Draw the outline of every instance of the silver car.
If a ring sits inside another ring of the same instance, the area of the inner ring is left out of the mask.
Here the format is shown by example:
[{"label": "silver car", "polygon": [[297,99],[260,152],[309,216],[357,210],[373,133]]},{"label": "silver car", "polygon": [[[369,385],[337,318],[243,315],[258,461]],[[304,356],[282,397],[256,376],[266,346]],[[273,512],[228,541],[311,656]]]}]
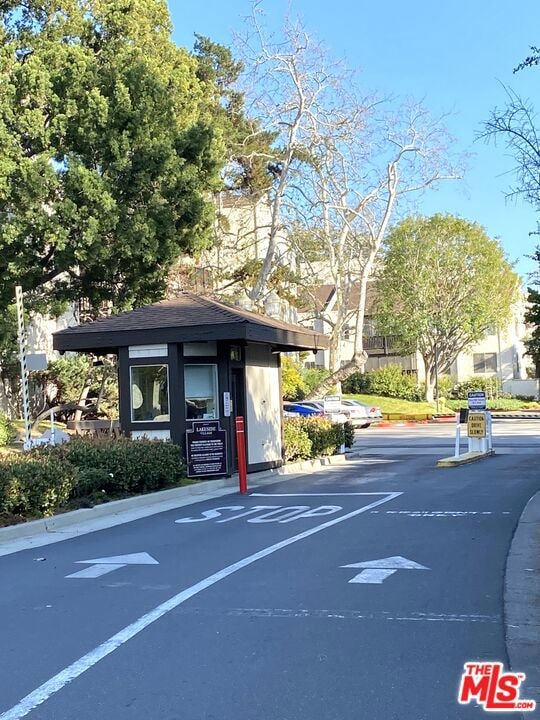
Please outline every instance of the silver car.
[{"label": "silver car", "polygon": [[369,427],[372,424],[377,423],[383,420],[383,415],[380,407],[370,405],[354,399],[343,399],[342,402],[344,409],[347,409],[356,416],[356,421],[350,420],[354,424],[364,429]]}]

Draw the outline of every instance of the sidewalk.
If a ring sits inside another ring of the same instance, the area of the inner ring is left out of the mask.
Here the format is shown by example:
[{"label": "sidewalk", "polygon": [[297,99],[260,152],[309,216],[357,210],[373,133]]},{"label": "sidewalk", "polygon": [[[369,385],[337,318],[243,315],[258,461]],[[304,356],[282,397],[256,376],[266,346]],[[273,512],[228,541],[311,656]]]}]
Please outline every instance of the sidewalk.
[{"label": "sidewalk", "polygon": [[540,698],[540,492],[531,498],[522,514],[515,532],[507,561],[504,592],[504,600],[507,649],[511,667],[514,672],[525,672],[527,677],[522,687],[521,697],[536,700],[538,710],[532,715],[539,718]]}]

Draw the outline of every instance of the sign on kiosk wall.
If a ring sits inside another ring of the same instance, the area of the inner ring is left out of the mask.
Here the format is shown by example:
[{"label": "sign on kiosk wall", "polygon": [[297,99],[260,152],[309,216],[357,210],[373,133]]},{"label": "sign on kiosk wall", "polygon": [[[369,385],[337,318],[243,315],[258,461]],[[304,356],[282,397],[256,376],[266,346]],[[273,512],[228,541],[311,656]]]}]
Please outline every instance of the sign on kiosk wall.
[{"label": "sign on kiosk wall", "polygon": [[193,421],[191,430],[186,430],[186,443],[187,471],[188,477],[196,477],[214,475],[227,475],[226,431],[221,429],[219,420],[208,420],[206,421]]}]

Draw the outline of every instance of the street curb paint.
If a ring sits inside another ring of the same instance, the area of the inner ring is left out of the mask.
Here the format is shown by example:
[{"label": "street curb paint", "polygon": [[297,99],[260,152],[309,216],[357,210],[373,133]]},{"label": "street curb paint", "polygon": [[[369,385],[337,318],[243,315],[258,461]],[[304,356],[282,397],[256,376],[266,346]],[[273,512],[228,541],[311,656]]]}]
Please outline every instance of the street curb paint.
[{"label": "street curb paint", "polygon": [[437,461],[437,467],[454,467],[478,461],[496,454],[494,450],[490,450],[486,452],[470,452],[464,453],[457,457],[453,456],[443,458]]}]

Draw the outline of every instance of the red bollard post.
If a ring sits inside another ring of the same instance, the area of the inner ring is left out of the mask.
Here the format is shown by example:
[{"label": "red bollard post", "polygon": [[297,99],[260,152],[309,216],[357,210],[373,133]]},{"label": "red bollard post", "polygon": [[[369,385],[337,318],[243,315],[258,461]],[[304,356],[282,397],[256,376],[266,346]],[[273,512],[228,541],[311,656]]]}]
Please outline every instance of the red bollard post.
[{"label": "red bollard post", "polygon": [[245,432],[244,418],[241,415],[236,418],[236,434],[237,452],[239,481],[240,494],[246,494],[248,490],[247,485],[247,472],[246,455]]}]

